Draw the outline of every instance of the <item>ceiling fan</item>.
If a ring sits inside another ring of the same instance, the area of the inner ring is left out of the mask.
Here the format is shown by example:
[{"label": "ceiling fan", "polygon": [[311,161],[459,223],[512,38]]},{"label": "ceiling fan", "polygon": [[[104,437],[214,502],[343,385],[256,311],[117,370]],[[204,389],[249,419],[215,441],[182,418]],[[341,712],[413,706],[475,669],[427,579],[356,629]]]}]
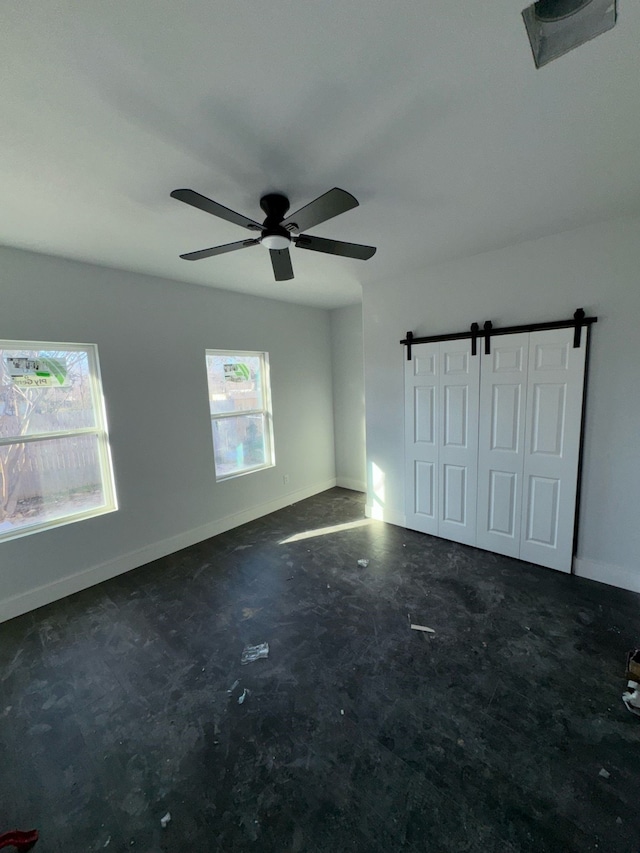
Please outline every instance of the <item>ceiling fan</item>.
[{"label": "ceiling fan", "polygon": [[294,277],[289,248],[292,243],[299,248],[363,260],[371,258],[377,251],[374,247],[311,236],[299,233],[358,206],[358,202],[353,195],[339,188],[334,188],[285,218],[289,207],[289,201],[283,194],[271,193],[260,198],[260,205],[266,216],[262,224],[232,210],[190,189],[177,189],[171,192],[171,197],[218,217],[256,232],[261,232],[258,237],[179,255],[184,260],[198,260],[260,244],[269,250],[276,281],[290,280]]}]

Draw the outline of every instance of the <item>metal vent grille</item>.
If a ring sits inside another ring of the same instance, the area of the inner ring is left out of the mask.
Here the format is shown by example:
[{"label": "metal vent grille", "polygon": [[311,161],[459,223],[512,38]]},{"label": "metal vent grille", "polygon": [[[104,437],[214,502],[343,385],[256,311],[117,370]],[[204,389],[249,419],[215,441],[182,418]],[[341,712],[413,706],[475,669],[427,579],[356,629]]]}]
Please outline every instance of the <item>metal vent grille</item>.
[{"label": "metal vent grille", "polygon": [[523,10],[522,14],[531,46],[535,64],[539,68],[601,34],[613,28],[617,19],[617,0],[540,0]]}]

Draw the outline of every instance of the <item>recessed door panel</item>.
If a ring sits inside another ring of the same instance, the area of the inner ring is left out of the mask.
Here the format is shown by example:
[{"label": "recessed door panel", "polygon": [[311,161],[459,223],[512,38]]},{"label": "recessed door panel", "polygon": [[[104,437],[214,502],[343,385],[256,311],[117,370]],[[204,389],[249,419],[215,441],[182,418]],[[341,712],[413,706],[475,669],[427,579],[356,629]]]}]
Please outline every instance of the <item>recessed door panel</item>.
[{"label": "recessed door panel", "polygon": [[436,378],[437,374],[437,353],[433,352],[431,353],[427,352],[423,354],[419,352],[415,352],[412,361],[415,376]]},{"label": "recessed door panel", "polygon": [[569,341],[564,341],[559,343],[543,342],[534,344],[535,349],[534,360],[535,368],[536,372],[543,372],[547,370],[559,371],[567,371],[569,363]]},{"label": "recessed door panel", "polygon": [[[525,344],[521,336],[506,336],[503,338],[494,340],[491,356],[493,360],[493,374],[506,373],[516,373],[522,374],[523,359],[525,356]],[[517,337],[516,342],[510,339]]]},{"label": "recessed door panel", "polygon": [[433,386],[418,387],[414,389],[414,407],[415,435],[414,439],[416,443],[425,443],[431,445],[435,444],[435,410],[437,387]]},{"label": "recessed door panel", "polygon": [[491,471],[489,481],[488,526],[488,532],[513,539],[516,535],[515,516],[516,490],[518,475],[512,472]]},{"label": "recessed door panel", "polygon": [[468,390],[466,385],[445,385],[444,390],[444,444],[449,447],[462,448],[468,448]]},{"label": "recessed door panel", "polygon": [[536,382],[533,386],[533,406],[531,432],[531,454],[562,455],[562,444],[564,433],[566,390],[566,383],[546,383]]},{"label": "recessed door panel", "polygon": [[558,536],[558,513],[560,493],[560,480],[542,477],[530,476],[529,483],[525,541],[556,549]]},{"label": "recessed door panel", "polygon": [[521,412],[521,401],[522,383],[516,384],[494,384],[492,390],[491,425],[491,450],[497,450],[515,453],[519,451],[519,439]]},{"label": "recessed door panel", "polygon": [[455,376],[468,375],[470,367],[469,363],[470,355],[465,343],[456,343],[457,349],[448,349],[449,345],[444,348],[443,353],[444,376]]},{"label": "recessed door panel", "polygon": [[435,480],[436,464],[431,462],[415,461],[415,513],[428,521],[432,522],[437,520],[435,509],[436,505]]},{"label": "recessed door panel", "polygon": [[466,515],[466,468],[462,466],[444,464],[443,469],[443,521],[465,526],[467,520]]}]

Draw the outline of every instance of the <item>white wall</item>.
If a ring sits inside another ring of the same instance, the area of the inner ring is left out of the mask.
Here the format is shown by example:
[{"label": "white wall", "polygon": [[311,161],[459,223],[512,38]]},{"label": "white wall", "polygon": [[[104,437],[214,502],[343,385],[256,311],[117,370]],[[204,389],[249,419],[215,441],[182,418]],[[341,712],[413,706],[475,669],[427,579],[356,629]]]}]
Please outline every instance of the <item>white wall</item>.
[{"label": "white wall", "polygon": [[579,574],[640,592],[640,447],[640,219],[624,219],[548,237],[428,269],[404,279],[367,286],[364,290],[364,328],[368,485],[368,511],[400,525],[404,520],[403,428],[403,349],[398,342],[411,329],[417,336],[466,330],[471,322],[489,319],[501,326],[571,317],[578,306],[599,318],[593,329],[588,393],[579,540],[574,570]]},{"label": "white wall", "polygon": [[[144,563],[336,484],[335,470],[329,312],[151,277],[118,271],[0,247],[0,339],[90,343],[98,344],[120,510],[116,512],[0,544],[0,619],[10,617]],[[265,350],[270,356],[275,436],[276,467],[217,484],[215,480],[204,355],[206,348]],[[290,475],[289,486],[283,484],[283,474]]]},{"label": "white wall", "polygon": [[356,304],[331,311],[331,324],[334,424],[337,485],[359,491],[366,491],[365,418],[363,348],[362,305]]}]

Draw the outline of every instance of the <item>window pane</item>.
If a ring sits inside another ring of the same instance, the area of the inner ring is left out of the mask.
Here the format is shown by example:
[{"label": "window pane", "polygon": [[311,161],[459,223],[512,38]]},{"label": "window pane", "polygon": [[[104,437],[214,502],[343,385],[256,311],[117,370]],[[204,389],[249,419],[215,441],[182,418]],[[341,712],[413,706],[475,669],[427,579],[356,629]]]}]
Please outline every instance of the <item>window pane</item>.
[{"label": "window pane", "polygon": [[214,446],[216,475],[221,477],[267,464],[267,455],[265,445],[265,420],[263,415],[249,415],[244,416],[216,419],[212,422]]},{"label": "window pane", "polygon": [[14,437],[95,426],[88,355],[85,351],[45,351],[0,349],[0,438]]},{"label": "window pane", "polygon": [[262,360],[260,356],[238,355],[220,353],[216,354],[207,354],[206,360],[207,364],[210,409],[211,415],[247,410],[263,409],[262,376]]},{"label": "window pane", "polygon": [[99,459],[98,438],[93,434],[56,439],[6,445],[0,447],[0,535],[6,535],[31,525],[71,516],[104,506],[105,502]]}]

